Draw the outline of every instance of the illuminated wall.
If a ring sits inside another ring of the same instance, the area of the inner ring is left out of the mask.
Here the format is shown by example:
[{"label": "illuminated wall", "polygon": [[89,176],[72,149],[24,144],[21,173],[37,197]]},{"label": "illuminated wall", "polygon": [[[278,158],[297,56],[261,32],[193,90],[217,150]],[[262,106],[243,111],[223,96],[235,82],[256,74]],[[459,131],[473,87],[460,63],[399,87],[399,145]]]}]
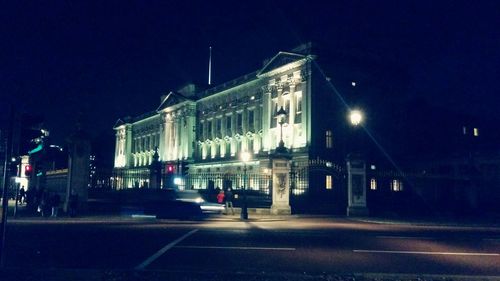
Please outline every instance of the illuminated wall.
[{"label": "illuminated wall", "polygon": [[297,54],[280,52],[260,70],[205,91],[199,92],[193,98],[172,92],[162,98],[161,104],[156,111],[126,121],[122,120],[115,125],[116,137],[115,168],[145,168],[150,165],[156,147],[158,147],[160,161],[165,162],[181,160],[190,160],[190,173],[206,171],[214,167],[228,171],[241,164],[238,155],[243,151],[252,152],[252,160],[249,164],[251,170],[257,172],[267,168],[269,154],[274,152],[280,141],[281,134],[276,112],[282,106],[287,113],[283,127],[282,137],[286,147],[297,153],[307,154],[307,146],[310,142],[309,124],[310,120],[310,95],[311,83],[309,77],[311,57]]}]

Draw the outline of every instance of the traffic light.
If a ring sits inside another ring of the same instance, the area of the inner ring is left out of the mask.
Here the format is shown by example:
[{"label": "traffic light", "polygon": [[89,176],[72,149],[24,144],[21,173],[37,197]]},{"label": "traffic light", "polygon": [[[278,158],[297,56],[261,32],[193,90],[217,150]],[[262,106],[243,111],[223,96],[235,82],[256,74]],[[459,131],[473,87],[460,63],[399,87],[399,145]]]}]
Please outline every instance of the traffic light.
[{"label": "traffic light", "polygon": [[166,169],[168,174],[173,174],[175,172],[174,165],[169,164],[168,166],[167,164],[167,169]]},{"label": "traffic light", "polygon": [[27,164],[24,169],[24,174],[26,177],[30,177],[31,176],[33,171],[33,167],[29,164]]}]

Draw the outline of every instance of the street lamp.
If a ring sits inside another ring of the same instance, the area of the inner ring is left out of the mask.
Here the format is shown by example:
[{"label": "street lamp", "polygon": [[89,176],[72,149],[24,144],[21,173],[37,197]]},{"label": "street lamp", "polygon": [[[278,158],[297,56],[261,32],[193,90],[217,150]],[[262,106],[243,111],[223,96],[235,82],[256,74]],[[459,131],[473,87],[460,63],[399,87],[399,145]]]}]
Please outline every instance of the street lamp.
[{"label": "street lamp", "polygon": [[359,110],[355,109],[353,110],[351,110],[349,114],[349,118],[352,125],[356,126],[360,124],[363,120],[363,112]]},{"label": "street lamp", "polygon": [[287,114],[286,110],[285,110],[282,105],[279,110],[276,112],[276,116],[278,119],[278,123],[280,126],[280,141],[278,146],[276,150],[276,152],[282,153],[286,153],[287,151],[286,147],[284,146],[283,135],[283,126],[285,122],[285,118]]},{"label": "street lamp", "polygon": [[359,137],[360,139],[359,132],[357,132],[357,128],[364,120],[364,114],[361,110],[357,109],[353,109],[351,110],[350,110],[348,118],[349,118],[350,124],[354,127],[351,131],[351,135],[352,149],[351,153],[356,154],[360,153],[359,148],[360,150]]},{"label": "street lamp", "polygon": [[247,178],[247,164],[248,162],[251,158],[251,153],[245,151],[240,153],[240,158],[244,165],[243,168],[244,173],[243,184],[243,203],[240,215],[241,220],[247,220],[248,218],[247,198],[246,193],[246,188],[247,182],[246,184]]}]

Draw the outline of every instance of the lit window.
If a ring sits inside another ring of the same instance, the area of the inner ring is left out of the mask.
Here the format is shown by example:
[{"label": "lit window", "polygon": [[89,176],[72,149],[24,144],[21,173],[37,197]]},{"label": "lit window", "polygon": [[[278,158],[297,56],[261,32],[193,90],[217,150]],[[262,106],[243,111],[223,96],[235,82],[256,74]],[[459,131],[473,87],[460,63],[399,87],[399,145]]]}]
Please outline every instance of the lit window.
[{"label": "lit window", "polygon": [[403,185],[402,181],[395,179],[393,181],[392,179],[391,186],[391,190],[395,192],[398,192],[403,190]]},{"label": "lit window", "polygon": [[377,183],[375,178],[372,178],[370,181],[370,189],[372,190],[376,190],[377,188]]},{"label": "lit window", "polygon": [[356,86],[356,82],[354,81],[351,82],[352,87],[355,87]]},{"label": "lit window", "polygon": [[332,176],[330,175],[326,175],[326,183],[325,185],[326,189],[332,189]]},{"label": "lit window", "polygon": [[277,126],[277,122],[276,113],[278,110],[278,106],[277,99],[273,99],[271,103],[271,114],[269,115],[270,117],[270,128],[276,128]]},{"label": "lit window", "polygon": [[479,136],[479,129],[478,128],[474,128],[473,131],[475,137]]},{"label": "lit window", "polygon": [[297,124],[302,122],[302,117],[301,119],[302,113],[302,95],[300,94],[296,94],[295,97],[295,118],[294,122]]},{"label": "lit window", "polygon": [[326,133],[326,148],[332,148],[333,146],[332,136],[332,132],[331,130],[327,130]]}]

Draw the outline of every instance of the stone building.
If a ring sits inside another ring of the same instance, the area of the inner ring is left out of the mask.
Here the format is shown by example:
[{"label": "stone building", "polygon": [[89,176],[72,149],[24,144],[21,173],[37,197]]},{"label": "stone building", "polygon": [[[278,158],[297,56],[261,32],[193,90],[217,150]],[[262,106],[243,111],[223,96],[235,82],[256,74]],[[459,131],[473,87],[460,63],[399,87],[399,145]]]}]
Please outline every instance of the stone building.
[{"label": "stone building", "polygon": [[[161,103],[156,110],[134,118],[127,117],[118,120],[114,128],[116,135],[115,164],[115,188],[146,187],[150,185],[148,175],[156,150],[163,170],[162,187],[170,187],[172,183],[165,174],[173,173],[182,176],[175,180],[176,187],[183,189],[225,188],[230,187],[238,189],[243,185],[242,178],[234,175],[249,174],[248,187],[269,194],[270,155],[274,154],[282,141],[293,160],[291,173],[292,194],[317,193],[321,197],[323,192],[330,193],[335,192],[334,186],[343,179],[343,169],[347,143],[344,139],[346,128],[346,109],[341,98],[333,94],[329,80],[316,65],[316,58],[310,51],[309,44],[287,52],[280,52],[264,63],[262,68],[236,79],[206,90],[200,90],[191,84],[176,92],[171,92],[161,98]],[[252,158],[247,162],[243,162],[240,157],[241,152],[249,152]],[[278,112],[287,114],[277,115]]]}]

